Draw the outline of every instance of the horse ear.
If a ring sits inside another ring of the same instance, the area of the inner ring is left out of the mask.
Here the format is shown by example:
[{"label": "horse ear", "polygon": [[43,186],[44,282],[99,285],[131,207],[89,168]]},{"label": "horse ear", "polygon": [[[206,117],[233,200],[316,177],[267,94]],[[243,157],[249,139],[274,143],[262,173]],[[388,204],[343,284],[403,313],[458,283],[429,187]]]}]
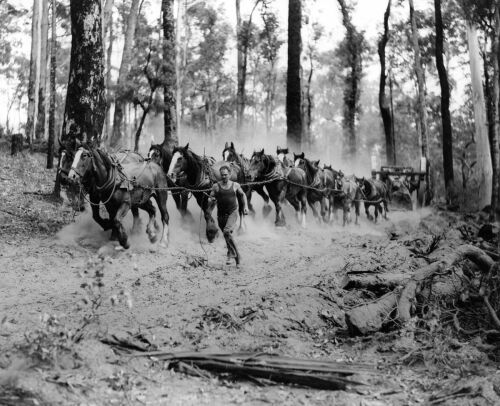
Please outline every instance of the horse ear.
[{"label": "horse ear", "polygon": [[225,147],[223,148],[227,149],[229,146],[229,145],[227,141],[225,143]]},{"label": "horse ear", "polygon": [[235,149],[234,148],[234,145],[232,141],[231,142],[231,146],[230,144],[231,148]]},{"label": "horse ear", "polygon": [[279,151],[281,149],[280,146],[277,146],[277,151]]},{"label": "horse ear", "polygon": [[189,142],[185,145],[184,149],[186,149],[186,151],[189,147]]},{"label": "horse ear", "polygon": [[320,160],[316,160],[318,161],[315,161],[315,165],[318,166],[319,166],[320,162]]},{"label": "horse ear", "polygon": [[264,154],[264,147],[261,151],[261,154]]},{"label": "horse ear", "polygon": [[305,156],[304,152],[300,152],[302,153],[298,156],[303,159],[305,158]]},{"label": "horse ear", "polygon": [[289,150],[290,149],[286,148],[282,151],[286,154],[288,154]]}]

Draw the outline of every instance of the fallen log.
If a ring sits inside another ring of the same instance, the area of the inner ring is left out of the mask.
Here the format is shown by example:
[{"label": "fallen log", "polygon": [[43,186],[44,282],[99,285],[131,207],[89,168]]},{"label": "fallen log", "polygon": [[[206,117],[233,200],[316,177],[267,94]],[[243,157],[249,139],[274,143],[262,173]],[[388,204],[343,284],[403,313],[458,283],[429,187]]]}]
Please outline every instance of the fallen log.
[{"label": "fallen log", "polygon": [[494,260],[479,248],[471,245],[463,245],[450,252],[448,248],[441,248],[433,253],[430,257],[434,262],[417,270],[411,278],[391,292],[371,302],[353,308],[345,313],[345,318],[351,334],[367,334],[380,330],[384,324],[393,319],[403,325],[411,319],[417,296],[427,281],[464,259],[470,260],[478,266],[482,273],[487,273],[494,264]]},{"label": "fallen log", "polygon": [[177,353],[154,351],[133,354],[134,357],[151,357],[157,360],[169,361],[169,366],[175,368],[180,366],[183,371],[190,371],[182,366],[188,365],[194,369],[199,368],[219,373],[227,373],[239,377],[265,378],[276,382],[306,386],[319,389],[338,390],[344,389],[349,385],[362,385],[362,383],[346,378],[357,373],[376,373],[375,368],[366,365],[343,363],[325,360],[309,360],[284,357],[272,354],[252,353],[209,353],[185,352]]},{"label": "fallen log", "polygon": [[376,273],[369,271],[365,272],[348,272],[342,280],[340,285],[343,290],[367,290],[378,295],[382,295],[394,289],[410,279],[412,275],[407,273]]}]

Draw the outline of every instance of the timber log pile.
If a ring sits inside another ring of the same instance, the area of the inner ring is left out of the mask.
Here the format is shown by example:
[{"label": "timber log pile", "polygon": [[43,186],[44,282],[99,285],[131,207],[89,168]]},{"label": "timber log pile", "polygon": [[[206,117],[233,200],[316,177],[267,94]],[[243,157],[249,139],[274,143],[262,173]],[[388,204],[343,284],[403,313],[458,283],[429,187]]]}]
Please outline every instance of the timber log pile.
[{"label": "timber log pile", "polygon": [[[386,328],[404,327],[413,318],[423,317],[426,309],[437,303],[441,306],[446,306],[454,311],[453,322],[455,327],[460,333],[469,334],[485,331],[500,334],[500,320],[498,316],[500,309],[500,265],[496,262],[498,255],[492,250],[493,244],[487,243],[489,250],[480,248],[485,244],[481,238],[475,241],[476,245],[464,244],[453,247],[449,244],[438,247],[440,238],[433,241],[433,247],[425,258],[427,264],[411,273],[364,274],[360,272],[346,275],[342,284],[344,289],[362,289],[374,293],[378,298],[352,308],[345,313],[345,320],[351,335],[367,335]],[[472,330],[461,327],[459,320],[460,313],[472,308],[484,315],[486,322]]]}]

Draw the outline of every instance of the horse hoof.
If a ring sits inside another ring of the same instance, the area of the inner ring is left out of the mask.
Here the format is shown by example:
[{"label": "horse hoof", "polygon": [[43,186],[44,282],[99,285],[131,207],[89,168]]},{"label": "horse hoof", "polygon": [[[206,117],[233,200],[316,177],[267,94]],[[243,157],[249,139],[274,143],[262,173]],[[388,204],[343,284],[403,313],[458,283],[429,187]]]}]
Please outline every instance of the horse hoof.
[{"label": "horse hoof", "polygon": [[124,240],[126,241],[121,241],[120,244],[124,249],[129,249],[130,247],[130,242],[129,244],[128,240]]},{"label": "horse hoof", "polygon": [[151,243],[155,243],[158,239],[158,234],[154,233],[150,233],[152,234],[149,234],[149,239]]}]

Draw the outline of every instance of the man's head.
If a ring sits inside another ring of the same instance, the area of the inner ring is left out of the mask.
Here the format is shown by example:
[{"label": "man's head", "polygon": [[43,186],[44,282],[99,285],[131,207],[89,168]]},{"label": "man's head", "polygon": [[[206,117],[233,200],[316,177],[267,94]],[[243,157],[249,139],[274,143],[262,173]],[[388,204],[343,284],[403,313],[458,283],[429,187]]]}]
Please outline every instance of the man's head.
[{"label": "man's head", "polygon": [[223,182],[225,182],[229,180],[230,174],[230,170],[229,166],[225,165],[224,165],[220,167],[219,171]]}]

